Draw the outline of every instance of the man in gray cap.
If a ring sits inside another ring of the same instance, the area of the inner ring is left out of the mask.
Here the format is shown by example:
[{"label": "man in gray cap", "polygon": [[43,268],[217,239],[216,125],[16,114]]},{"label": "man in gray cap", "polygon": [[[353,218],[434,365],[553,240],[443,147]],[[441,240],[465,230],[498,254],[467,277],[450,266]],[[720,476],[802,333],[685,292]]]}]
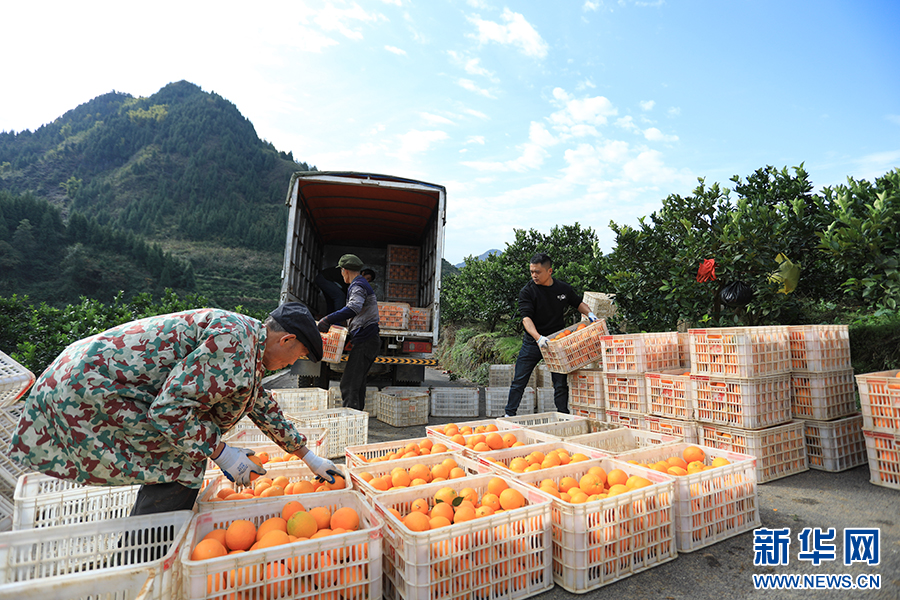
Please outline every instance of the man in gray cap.
[{"label": "man in gray cap", "polygon": [[307,451],[306,438],[286,419],[270,392],[261,388],[264,372],[282,369],[305,355],[318,362],[322,356],[322,341],[310,311],[300,303],[288,303],[274,310],[264,323],[237,313],[216,309],[199,309],[135,320],[73,343],[44,371],[31,390],[9,449],[10,457],[37,471],[86,485],[141,485],[132,515],[191,509],[202,484],[208,460],[213,459],[228,478],[240,485],[249,485],[251,473],[264,474],[264,468],[249,459],[254,451],[230,446],[222,438],[245,415],[282,448],[304,460],[318,476],[333,481],[334,464]]},{"label": "man in gray cap", "polygon": [[340,387],[344,406],[359,410],[364,410],[366,376],[376,357],[381,345],[379,334],[379,316],[376,295],[368,279],[360,274],[364,264],[355,254],[344,254],[338,262],[344,280],[349,286],[346,306],[322,318],[318,323],[319,331],[327,332],[331,324],[347,321],[350,349],[348,361],[341,379]]}]

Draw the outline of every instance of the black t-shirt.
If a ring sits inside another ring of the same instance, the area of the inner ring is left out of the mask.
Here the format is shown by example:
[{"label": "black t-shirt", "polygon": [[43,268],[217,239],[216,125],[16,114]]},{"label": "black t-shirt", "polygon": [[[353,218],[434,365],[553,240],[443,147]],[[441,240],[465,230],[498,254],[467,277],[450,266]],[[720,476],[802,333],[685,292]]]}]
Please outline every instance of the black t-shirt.
[{"label": "black t-shirt", "polygon": [[565,328],[564,313],[567,306],[578,307],[582,301],[582,296],[576,292],[571,286],[563,281],[554,278],[551,286],[538,286],[532,279],[521,289],[518,300],[519,311],[522,318],[528,317],[532,319],[537,330],[542,335],[548,335]]}]

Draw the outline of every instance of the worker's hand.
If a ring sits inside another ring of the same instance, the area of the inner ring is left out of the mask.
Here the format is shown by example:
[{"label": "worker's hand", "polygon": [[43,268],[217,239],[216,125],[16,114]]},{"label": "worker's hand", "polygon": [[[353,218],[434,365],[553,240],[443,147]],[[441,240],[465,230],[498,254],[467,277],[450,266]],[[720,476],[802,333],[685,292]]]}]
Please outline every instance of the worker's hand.
[{"label": "worker's hand", "polygon": [[588,320],[592,323],[595,322],[599,320],[598,318],[593,312],[589,312],[587,316]]},{"label": "worker's hand", "polygon": [[330,328],[330,323],[324,318],[319,320],[317,324],[318,330],[322,333],[327,333]]},{"label": "worker's hand", "polygon": [[341,475],[335,464],[329,459],[320,457],[308,451],[302,459],[316,475],[321,480],[327,480],[329,484],[335,482],[334,475]]},{"label": "worker's hand", "polygon": [[267,472],[263,467],[250,460],[249,456],[254,454],[253,450],[249,449],[232,447],[224,444],[223,448],[218,457],[213,459],[228,479],[236,484],[245,486],[250,485],[251,481],[250,477],[252,472],[259,475],[263,475]]},{"label": "worker's hand", "polygon": [[542,348],[547,346],[549,342],[549,339],[545,336],[541,335],[537,342],[537,345]]}]

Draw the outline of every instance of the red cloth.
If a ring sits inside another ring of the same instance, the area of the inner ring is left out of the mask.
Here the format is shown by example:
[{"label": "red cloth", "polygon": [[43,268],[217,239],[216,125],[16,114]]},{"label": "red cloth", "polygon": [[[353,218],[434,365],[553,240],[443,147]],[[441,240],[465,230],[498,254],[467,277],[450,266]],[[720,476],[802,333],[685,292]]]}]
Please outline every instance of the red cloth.
[{"label": "red cloth", "polygon": [[701,282],[713,281],[716,280],[715,269],[715,263],[714,259],[707,259],[702,262],[698,270],[696,281]]}]

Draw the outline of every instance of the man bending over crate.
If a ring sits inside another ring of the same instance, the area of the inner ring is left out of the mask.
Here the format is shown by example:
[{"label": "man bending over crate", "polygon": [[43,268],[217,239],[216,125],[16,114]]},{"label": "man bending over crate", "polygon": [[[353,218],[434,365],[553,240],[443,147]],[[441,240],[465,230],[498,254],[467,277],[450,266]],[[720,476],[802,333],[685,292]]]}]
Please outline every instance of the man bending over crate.
[{"label": "man bending over crate", "polygon": [[381,347],[381,340],[379,334],[379,314],[376,296],[368,278],[361,273],[363,262],[354,254],[345,254],[340,258],[339,263],[344,281],[349,284],[346,306],[322,318],[318,323],[319,331],[327,332],[332,325],[346,320],[351,348],[344,372],[341,377],[340,388],[344,407],[364,411],[366,392],[366,377]]},{"label": "man bending over crate", "polygon": [[10,457],[41,472],[87,485],[141,485],[131,516],[192,508],[202,484],[208,459],[212,459],[229,479],[240,485],[249,485],[251,473],[264,474],[265,470],[250,458],[254,451],[227,445],[222,438],[245,414],[281,448],[300,457],[318,476],[334,482],[335,464],[308,451],[305,438],[285,417],[270,393],[260,387],[266,370],[279,370],[305,355],[318,362],[322,356],[322,340],[309,309],[300,303],[283,303],[262,322],[240,314],[217,309],[199,309],[147,318],[121,325],[69,345],[42,374],[31,391],[10,445]]},{"label": "man bending over crate", "polygon": [[[546,336],[565,328],[564,315],[566,307],[573,306],[593,323],[597,318],[588,306],[569,284],[553,277],[552,259],[546,253],[538,253],[531,258],[530,265],[531,280],[521,289],[518,299],[518,306],[525,330],[522,346],[518,355],[505,411],[505,416],[515,416],[528,381],[534,369],[542,357],[540,348],[549,342]],[[554,401],[558,412],[569,414],[567,374],[551,372],[554,390]]]}]

